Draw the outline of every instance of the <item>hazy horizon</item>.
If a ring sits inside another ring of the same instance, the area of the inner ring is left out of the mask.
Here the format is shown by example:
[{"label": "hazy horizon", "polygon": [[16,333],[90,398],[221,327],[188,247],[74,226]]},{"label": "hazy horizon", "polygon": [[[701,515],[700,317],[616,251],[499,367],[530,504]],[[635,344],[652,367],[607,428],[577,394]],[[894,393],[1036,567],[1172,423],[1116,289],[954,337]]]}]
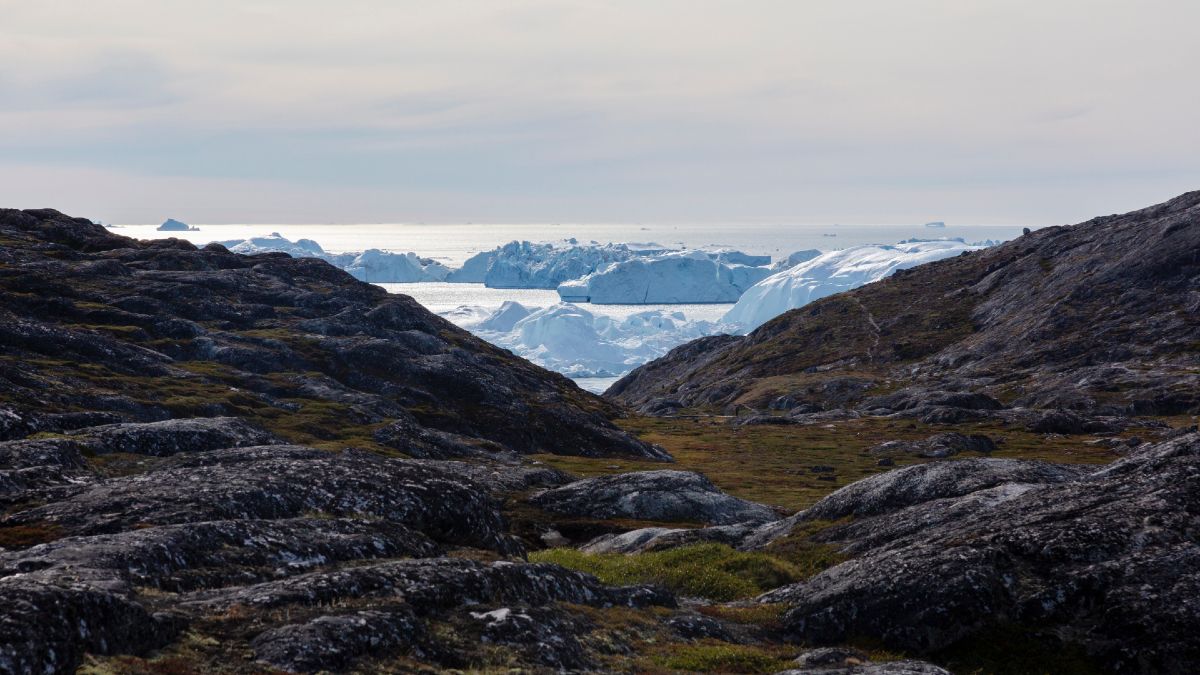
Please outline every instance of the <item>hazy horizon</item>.
[{"label": "hazy horizon", "polygon": [[312,0],[190,3],[177,0],[19,3],[0,0],[0,207],[54,207],[67,213],[120,224],[157,223],[170,217],[191,223],[842,223],[1062,224],[1143,207],[1200,187],[1200,135],[1194,130],[1200,91],[1189,85],[1200,62],[1200,3],[1172,0],[1129,3],[1104,0],[844,3],[783,1],[665,0],[650,3],[457,0],[437,4],[354,0],[333,5]]}]

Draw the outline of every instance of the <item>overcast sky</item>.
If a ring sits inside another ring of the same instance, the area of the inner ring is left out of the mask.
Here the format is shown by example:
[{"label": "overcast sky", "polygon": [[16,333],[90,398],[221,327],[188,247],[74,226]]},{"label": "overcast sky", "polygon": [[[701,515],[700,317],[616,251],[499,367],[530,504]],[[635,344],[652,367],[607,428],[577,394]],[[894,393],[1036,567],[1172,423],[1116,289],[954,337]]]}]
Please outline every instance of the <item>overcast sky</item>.
[{"label": "overcast sky", "polygon": [[420,0],[259,1],[189,0],[0,0],[0,206],[50,207],[107,222],[331,222],[924,222],[1054,224],[1144,206],[1200,186],[1200,3],[1195,0]]}]

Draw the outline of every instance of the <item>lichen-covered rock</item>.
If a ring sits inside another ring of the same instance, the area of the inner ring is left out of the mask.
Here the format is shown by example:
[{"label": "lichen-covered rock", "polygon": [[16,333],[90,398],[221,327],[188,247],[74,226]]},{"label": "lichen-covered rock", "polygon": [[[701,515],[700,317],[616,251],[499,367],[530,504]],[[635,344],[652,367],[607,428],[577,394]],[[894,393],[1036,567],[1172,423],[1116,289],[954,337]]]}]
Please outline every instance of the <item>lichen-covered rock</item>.
[{"label": "lichen-covered rock", "polygon": [[83,459],[84,446],[70,439],[60,438],[47,438],[32,440],[0,441],[0,506],[20,501],[34,491],[39,489],[88,482],[92,476]]},{"label": "lichen-covered rock", "polygon": [[256,659],[290,672],[310,673],[321,671],[340,671],[351,665],[356,658],[366,655],[384,657],[391,653],[404,651],[419,643],[424,636],[424,626],[406,606],[400,605],[384,611],[367,610],[340,615],[325,615],[300,624],[290,624],[271,629],[260,634],[251,643]]},{"label": "lichen-covered rock", "polygon": [[480,640],[485,643],[505,645],[517,648],[530,662],[560,671],[582,671],[591,670],[595,667],[578,638],[594,627],[590,621],[554,607],[503,607],[489,611],[472,611],[468,613],[480,633]]},{"label": "lichen-covered rock", "polygon": [[180,453],[283,443],[278,438],[238,418],[217,417],[207,418],[174,419],[147,423],[125,423],[81,428],[67,433],[74,437],[79,437],[82,444],[94,453],[103,454],[118,452],[156,456],[167,456]]},{"label": "lichen-covered rock", "polygon": [[[1151,446],[1143,446],[1108,467],[1065,480],[1037,471],[1053,479],[1023,488],[1019,493],[981,505],[978,494],[1007,487],[1001,484],[957,498],[976,503],[955,510],[953,497],[917,502],[899,510],[891,500],[836,500],[847,504],[837,512],[855,513],[852,502],[886,506],[860,511],[861,527],[824,534],[827,539],[853,541],[856,536],[889,529],[909,535],[874,537],[854,558],[829,569],[806,582],[772,592],[769,599],[793,604],[783,620],[794,639],[820,644],[838,643],[852,636],[875,638],[891,648],[916,653],[935,651],[1004,622],[1039,628],[1065,641],[1081,644],[1092,656],[1116,672],[1186,672],[1200,657],[1200,548],[1193,534],[1200,528],[1200,435],[1192,434]],[[957,517],[940,517],[951,508]]]},{"label": "lichen-covered rock", "polygon": [[884,413],[914,411],[914,416],[932,408],[952,408],[966,410],[995,411],[1005,407],[992,396],[980,392],[932,390],[920,387],[910,387],[887,395],[868,399],[861,404],[862,409]]},{"label": "lichen-covered rock", "polygon": [[552,602],[566,602],[600,607],[613,606],[643,607],[653,605],[673,606],[675,601],[671,593],[648,586],[606,587],[591,576],[546,563],[517,563],[502,561],[487,564],[458,558],[429,558],[375,563],[329,571],[315,572],[249,586],[196,592],[182,599],[179,606],[186,611],[210,612],[238,605],[261,609],[293,605],[320,605],[352,598],[376,598],[401,600],[420,614],[478,604],[504,605],[509,604],[543,605]]},{"label": "lichen-covered rock", "polygon": [[43,439],[3,441],[0,445],[0,469],[19,469],[46,466],[51,466],[67,469],[83,469],[86,465],[82,455],[83,445],[74,439],[62,438],[47,438]]},{"label": "lichen-covered rock", "polygon": [[222,450],[180,455],[178,461],[147,473],[89,484],[67,498],[0,518],[0,526],[51,522],[66,533],[83,535],[110,533],[150,524],[163,525],[216,520],[294,518],[312,512],[348,517],[374,517],[397,521],[440,542],[493,549],[505,553],[518,553],[522,548],[506,532],[497,502],[482,488],[451,470],[357,451],[334,453],[301,447],[281,445]]},{"label": "lichen-covered rock", "polygon": [[0,673],[72,673],[85,652],[100,654],[142,653],[163,645],[178,633],[182,625],[174,616],[153,614],[127,597],[89,585],[61,579],[56,584],[15,574],[0,579]]},{"label": "lichen-covered rock", "polygon": [[679,636],[689,640],[696,640],[713,639],[731,643],[739,642],[732,632],[722,621],[694,612],[685,612],[672,617],[666,621],[666,625]]},{"label": "lichen-covered rock", "polygon": [[671,470],[660,470],[611,475],[581,480],[542,493],[530,499],[533,504],[552,512],[603,519],[618,518],[675,522],[730,524],[749,522],[760,523],[778,519],[779,515],[770,507],[726,495],[699,473]]},{"label": "lichen-covered rock", "polygon": [[250,583],[289,576],[338,562],[391,557],[425,557],[436,555],[441,549],[427,537],[396,522],[322,518],[297,518],[277,520],[226,520],[161,526],[87,537],[68,537],[20,551],[0,553],[0,578],[21,574],[50,579],[85,574],[94,584],[102,581],[105,588],[132,591],[133,587],[153,587],[172,592]]},{"label": "lichen-covered rock", "polygon": [[924,463],[878,474],[851,484],[834,492],[803,512],[805,519],[834,520],[849,516],[861,517],[885,512],[931,500],[962,495],[1007,483],[1059,483],[1077,478],[1086,471],[1079,467],[1070,467],[1037,461],[983,458]]},{"label": "lichen-covered rock", "polygon": [[638,529],[618,534],[608,534],[597,537],[580,547],[582,551],[589,553],[634,553],[667,549],[703,543],[720,543],[733,546],[738,545],[748,536],[757,530],[755,523],[749,522],[741,524],[680,529],[655,527]]},{"label": "lichen-covered rock", "polygon": [[[534,465],[505,462],[481,462],[471,463],[455,461],[431,461],[431,465],[459,474],[486,488],[494,494],[509,494],[538,488],[557,487],[571,482],[576,479],[568,473],[543,465]],[[418,463],[425,460],[414,460]]]},{"label": "lichen-covered rock", "polygon": [[921,661],[905,660],[879,662],[869,662],[844,666],[807,666],[781,671],[775,675],[953,675],[949,671],[934,664]]},{"label": "lichen-covered rock", "polygon": [[964,434],[956,432],[949,432],[934,435],[925,439],[914,441],[889,441],[872,447],[868,451],[874,454],[907,454],[925,458],[944,458],[964,452],[974,452],[986,454],[996,450],[996,443],[990,437],[980,434]]}]

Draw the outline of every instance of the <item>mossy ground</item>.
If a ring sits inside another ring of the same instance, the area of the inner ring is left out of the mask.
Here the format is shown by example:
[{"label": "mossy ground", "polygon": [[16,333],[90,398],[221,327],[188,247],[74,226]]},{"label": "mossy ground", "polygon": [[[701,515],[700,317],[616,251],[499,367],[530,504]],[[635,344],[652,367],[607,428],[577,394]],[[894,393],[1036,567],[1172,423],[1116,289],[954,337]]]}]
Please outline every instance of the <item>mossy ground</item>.
[{"label": "mossy ground", "polygon": [[781,557],[760,553],[739,552],[724,544],[700,544],[670,550],[633,555],[615,554],[589,554],[570,548],[556,548],[531,553],[530,561],[551,562],[591,574],[610,585],[655,584],[665,586],[681,596],[697,597],[720,602],[754,597],[765,591],[806,578],[802,570]]},{"label": "mossy ground", "polygon": [[[646,441],[662,445],[675,457],[675,464],[665,466],[659,462],[566,456],[539,455],[535,458],[554,467],[582,476],[671,468],[699,471],[729,494],[793,511],[805,508],[836,489],[866,477],[896,467],[878,467],[879,456],[865,452],[874,445],[891,440],[915,440],[951,430],[969,434],[985,434],[998,441],[999,449],[990,456],[1100,465],[1118,458],[1114,451],[1085,443],[1097,437],[1045,435],[992,422],[969,423],[954,425],[930,425],[911,420],[866,418],[811,425],[775,425],[733,426],[726,417],[677,418],[633,417],[617,421],[619,425]],[[929,460],[914,457],[892,457],[898,467]],[[833,470],[813,471],[813,467],[829,467]],[[979,456],[972,453],[960,457]]]}]

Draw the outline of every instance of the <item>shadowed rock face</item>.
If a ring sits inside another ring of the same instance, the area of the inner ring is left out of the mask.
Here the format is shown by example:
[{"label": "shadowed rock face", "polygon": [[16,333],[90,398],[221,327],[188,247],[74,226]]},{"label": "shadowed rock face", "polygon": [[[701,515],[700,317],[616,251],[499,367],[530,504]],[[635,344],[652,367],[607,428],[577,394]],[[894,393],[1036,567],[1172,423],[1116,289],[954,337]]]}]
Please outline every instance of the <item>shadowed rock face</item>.
[{"label": "shadowed rock face", "polygon": [[407,525],[440,540],[511,553],[522,549],[506,535],[496,502],[480,487],[448,469],[356,451],[337,454],[296,446],[264,446],[201,453],[144,474],[95,482],[44,506],[36,506],[2,518],[0,524],[17,525],[32,523],[50,524],[69,534],[103,534],[152,525],[166,525],[213,520],[295,518],[309,512],[381,518]]},{"label": "shadowed rock face", "polygon": [[[482,341],[424,310],[408,296],[390,295],[317,259],[295,259],[283,254],[236,255],[219,246],[196,247],[181,240],[136,241],[110,233],[102,227],[49,210],[20,211],[0,209],[0,369],[0,440],[20,439],[39,431],[53,432],[117,422],[153,422],[185,417],[238,417],[294,442],[377,443],[417,456],[543,452],[597,456],[628,455],[666,459],[666,454],[620,432],[608,421],[620,411],[569,382]],[[142,451],[113,439],[104,446],[115,452]],[[371,434],[391,423],[393,428],[376,441]],[[79,409],[104,419],[77,420]],[[115,431],[134,444],[133,430]],[[150,444],[169,453],[160,437]]]},{"label": "shadowed rock face", "polygon": [[[613,385],[607,396],[650,413],[681,407],[724,406],[735,403],[763,407],[777,398],[826,408],[858,406],[896,411],[918,408],[982,412],[996,408],[996,398],[1017,406],[1112,413],[1173,415],[1200,410],[1200,323],[1193,319],[1200,311],[1200,192],[1191,192],[1159,205],[1126,214],[1097,218],[1077,226],[1044,228],[1002,245],[902,271],[884,280],[787,312],[742,338],[709,338],[679,347],[666,356],[641,367]],[[872,399],[872,387],[885,381],[901,392]]]},{"label": "shadowed rock face", "polygon": [[692,472],[664,470],[621,474],[585,479],[543,492],[530,500],[533,504],[552,512],[597,518],[628,518],[644,520],[697,522],[721,525],[746,522],[759,523],[779,519],[778,514],[768,506],[746,501],[723,493],[702,475]]},{"label": "shadowed rock face", "polygon": [[[361,451],[332,452],[280,444],[213,450],[180,450],[167,458],[148,450],[152,466],[132,476],[105,477],[89,473],[64,483],[22,491],[22,503],[0,518],[0,534],[28,531],[46,533],[52,542],[0,551],[0,672],[72,672],[84,654],[141,654],[174,641],[192,622],[242,616],[247,643],[258,659],[278,667],[305,672],[349,668],[357,659],[414,656],[450,667],[463,667],[462,657],[426,630],[429,621],[471,622],[470,612],[497,605],[537,617],[561,602],[600,607],[674,605],[671,594],[651,587],[607,588],[592,577],[553,565],[518,562],[524,547],[508,531],[496,495],[531,485],[566,480],[560,473],[540,469],[387,458]],[[533,663],[587,668],[591,657],[570,635],[582,619],[567,611],[551,624],[485,628]],[[462,547],[518,560],[489,563],[440,556]],[[537,645],[553,637],[560,641],[557,661],[546,662]],[[12,454],[47,462],[56,456],[53,448]],[[70,464],[79,456],[66,452]]]},{"label": "shadowed rock face", "polygon": [[[1043,628],[1065,640],[1078,643],[1115,672],[1186,672],[1200,657],[1200,641],[1194,628],[1200,624],[1200,548],[1195,536],[1200,526],[1200,436],[1194,433],[1160,444],[1143,446],[1110,466],[1072,478],[1023,482],[1023,475],[1010,474],[1012,482],[985,488],[994,480],[966,481],[984,488],[956,496],[965,481],[956,480],[924,493],[927,499],[917,502],[880,499],[880,491],[849,486],[831,496],[822,513],[859,513],[867,516],[822,533],[820,539],[840,545],[857,555],[804,583],[778,589],[762,599],[793,604],[783,621],[795,638],[811,643],[837,643],[851,636],[867,636],[911,653],[936,651],[1005,623]],[[937,464],[970,469],[971,461]]]}]

